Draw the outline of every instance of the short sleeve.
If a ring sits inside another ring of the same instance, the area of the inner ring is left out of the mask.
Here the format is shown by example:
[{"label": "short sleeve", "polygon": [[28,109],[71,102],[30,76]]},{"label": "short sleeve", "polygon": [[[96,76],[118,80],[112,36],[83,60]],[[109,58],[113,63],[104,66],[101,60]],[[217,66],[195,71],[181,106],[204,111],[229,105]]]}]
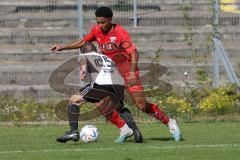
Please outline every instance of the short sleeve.
[{"label": "short sleeve", "polygon": [[96,40],[95,36],[94,35],[94,26],[89,33],[83,37],[83,40],[86,41],[90,41],[91,42]]},{"label": "short sleeve", "polygon": [[135,50],[136,50],[135,44],[133,43],[131,38],[128,32],[126,31],[122,32],[123,34],[121,35],[122,39],[120,43],[120,48],[128,54],[129,54]]}]

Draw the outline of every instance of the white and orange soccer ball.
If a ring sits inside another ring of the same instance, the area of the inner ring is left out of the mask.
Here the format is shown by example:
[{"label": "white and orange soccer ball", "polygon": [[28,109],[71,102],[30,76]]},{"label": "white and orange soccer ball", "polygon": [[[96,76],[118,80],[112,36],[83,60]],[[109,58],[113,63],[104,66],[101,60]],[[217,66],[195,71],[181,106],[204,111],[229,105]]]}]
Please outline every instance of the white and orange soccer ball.
[{"label": "white and orange soccer ball", "polygon": [[80,133],[80,137],[82,141],[86,142],[86,143],[95,141],[97,140],[99,136],[99,132],[96,126],[92,125],[86,125],[81,129]]}]

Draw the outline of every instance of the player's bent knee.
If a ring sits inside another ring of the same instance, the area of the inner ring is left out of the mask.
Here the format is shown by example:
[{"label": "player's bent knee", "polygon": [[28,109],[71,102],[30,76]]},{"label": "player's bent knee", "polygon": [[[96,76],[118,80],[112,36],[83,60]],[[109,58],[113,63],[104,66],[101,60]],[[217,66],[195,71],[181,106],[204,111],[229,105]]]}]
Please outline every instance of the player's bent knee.
[{"label": "player's bent knee", "polygon": [[99,107],[103,107],[111,105],[112,101],[110,97],[107,97],[102,100],[96,103],[96,106]]}]

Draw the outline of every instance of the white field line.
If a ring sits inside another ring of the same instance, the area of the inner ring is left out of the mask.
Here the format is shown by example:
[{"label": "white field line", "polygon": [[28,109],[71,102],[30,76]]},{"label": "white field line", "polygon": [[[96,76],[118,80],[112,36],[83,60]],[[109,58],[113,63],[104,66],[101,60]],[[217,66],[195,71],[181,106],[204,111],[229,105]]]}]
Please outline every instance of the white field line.
[{"label": "white field line", "polygon": [[96,151],[102,151],[125,150],[134,150],[157,149],[177,149],[190,148],[194,149],[199,148],[231,148],[240,147],[240,144],[203,144],[201,145],[178,145],[162,146],[158,146],[138,147],[112,148],[105,148],[87,149],[55,149],[39,150],[35,150],[23,151],[19,150],[7,151],[0,151],[0,154],[8,154],[25,153],[38,153],[42,152],[43,153],[60,152],[86,152],[91,151],[89,152]]}]

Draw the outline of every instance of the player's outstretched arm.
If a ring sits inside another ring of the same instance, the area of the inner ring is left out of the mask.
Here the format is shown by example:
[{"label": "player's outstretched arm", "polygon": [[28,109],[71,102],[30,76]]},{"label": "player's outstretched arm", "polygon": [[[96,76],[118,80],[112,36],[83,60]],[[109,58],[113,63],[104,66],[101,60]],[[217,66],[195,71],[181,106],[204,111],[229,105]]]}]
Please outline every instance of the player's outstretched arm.
[{"label": "player's outstretched arm", "polygon": [[83,40],[78,40],[74,41],[68,44],[62,45],[58,45],[60,44],[52,46],[50,50],[54,53],[56,51],[61,51],[66,50],[77,49],[84,45],[85,41]]}]

